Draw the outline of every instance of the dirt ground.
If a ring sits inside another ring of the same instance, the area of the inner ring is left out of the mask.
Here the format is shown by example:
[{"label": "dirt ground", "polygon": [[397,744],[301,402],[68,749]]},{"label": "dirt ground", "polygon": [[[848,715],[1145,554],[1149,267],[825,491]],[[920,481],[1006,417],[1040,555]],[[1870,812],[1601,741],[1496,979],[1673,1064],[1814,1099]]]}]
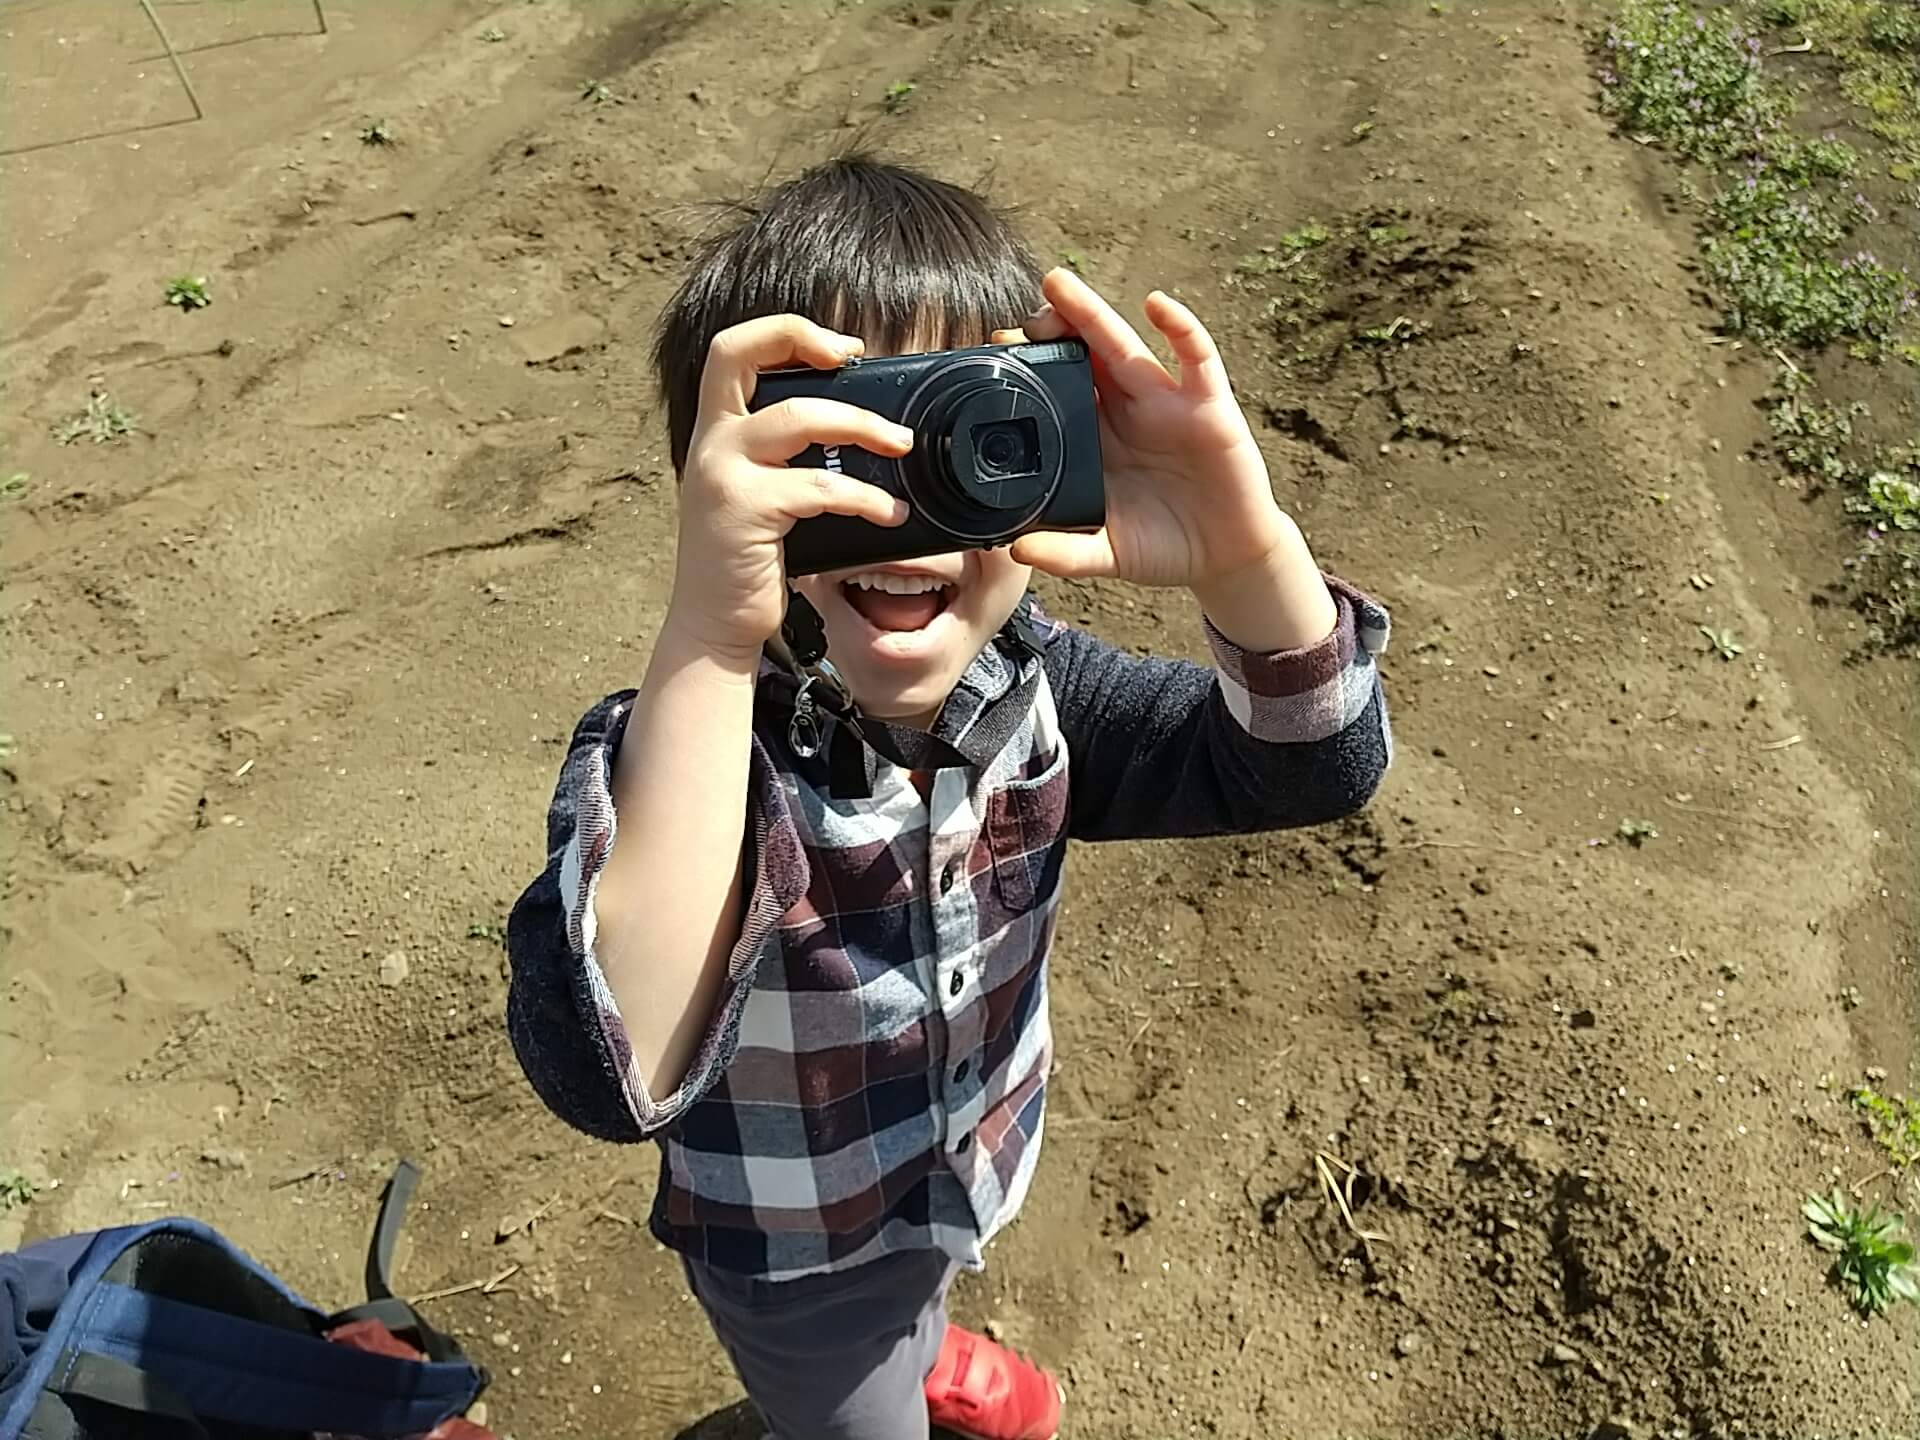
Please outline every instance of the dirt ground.
[{"label": "dirt ground", "polygon": [[[541,816],[573,717],[637,674],[669,585],[672,494],[645,359],[649,326],[713,200],[862,138],[1017,204],[1036,247],[1133,305],[1155,284],[1187,297],[1216,329],[1290,506],[1327,564],[1390,602],[1396,769],[1367,814],[1324,832],[1078,851],[1054,977],[1060,1051],[1047,1153],[1030,1207],[956,1306],[1062,1370],[1072,1436],[1920,1436],[1920,1311],[1862,1325],[1826,1280],[1797,1213],[1808,1191],[1873,1175],[1871,1146],[1822,1077],[1916,1087],[1914,671],[1856,662],[1848,612],[1815,604],[1844,552],[1833,504],[1808,504],[1755,455],[1766,364],[1713,339],[1667,163],[1597,117],[1585,10],[1551,3],[987,3],[348,3],[250,2],[160,6],[206,118],[0,157],[5,230],[0,469],[29,476],[4,513],[5,849],[0,1158],[43,1188],[0,1220],[0,1243],[179,1210],[212,1219],[319,1301],[354,1301],[378,1185],[400,1153],[428,1168],[401,1275],[415,1294],[472,1286],[431,1305],[494,1372],[489,1421],[504,1435],[748,1436],[736,1383],[645,1228],[655,1154],[590,1143],[545,1114],[508,1051],[497,926],[540,862]],[[137,5],[99,0],[0,4],[7,148],[191,115]],[[1197,616],[1181,596],[1049,585],[1053,608],[1127,645],[1197,653]],[[139,420],[114,444],[56,442],[96,382]],[[1329,227],[1305,324],[1283,236],[1312,218]],[[1355,1239],[1315,1182],[1315,1153],[1355,1166]],[[213,306],[185,316],[160,302],[176,274],[207,274]],[[1699,626],[1734,628],[1747,653],[1723,663]]]}]

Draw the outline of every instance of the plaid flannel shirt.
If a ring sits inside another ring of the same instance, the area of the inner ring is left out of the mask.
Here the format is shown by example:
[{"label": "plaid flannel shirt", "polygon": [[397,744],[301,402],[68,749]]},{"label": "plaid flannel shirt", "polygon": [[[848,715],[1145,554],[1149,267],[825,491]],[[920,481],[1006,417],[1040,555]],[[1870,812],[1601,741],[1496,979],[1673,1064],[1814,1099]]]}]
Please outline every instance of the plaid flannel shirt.
[{"label": "plaid flannel shirt", "polygon": [[1330,577],[1340,619],[1331,637],[1303,651],[1249,655],[1206,626],[1216,667],[1130,656],[1073,628],[1045,620],[1042,655],[997,640],[972,664],[935,724],[935,735],[954,741],[1019,691],[1023,665],[1044,667],[1026,714],[989,764],[935,770],[924,794],[908,772],[876,758],[869,798],[835,798],[825,756],[799,758],[786,741],[790,694],[763,682],[756,707],[744,859],[744,918],[712,1024],[675,1093],[653,1095],[632,1056],[618,1007],[595,956],[595,886],[619,832],[609,784],[634,692],[607,697],[577,727],[548,818],[549,865],[514,907],[509,1032],[533,1086],[560,1116],[589,1133],[623,1142],[658,1137],[664,1156],[650,1224],[661,1242],[709,1265],[772,1280],[855,1267],[890,1252],[931,1247],[977,1269],[986,1243],[1018,1210],[1035,1171],[1051,1057],[1046,978],[1067,841],[1252,832],[1327,821],[1364,805],[1390,761],[1391,742],[1375,662],[1389,631],[1383,608]]}]

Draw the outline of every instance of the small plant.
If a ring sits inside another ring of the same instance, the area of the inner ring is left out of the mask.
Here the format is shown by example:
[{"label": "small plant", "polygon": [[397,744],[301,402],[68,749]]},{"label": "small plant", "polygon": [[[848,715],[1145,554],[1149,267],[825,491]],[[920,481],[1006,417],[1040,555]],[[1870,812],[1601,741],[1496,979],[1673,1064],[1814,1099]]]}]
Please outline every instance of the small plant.
[{"label": "small plant", "polygon": [[505,945],[506,935],[503,927],[485,922],[474,922],[469,925],[466,934],[467,939],[483,940],[499,945]]},{"label": "small plant", "polygon": [[1621,839],[1635,848],[1640,848],[1646,841],[1659,838],[1659,832],[1652,822],[1624,817],[1619,824],[1617,832]]},{"label": "small plant", "polygon": [[505,31],[496,26],[482,31],[479,37],[484,43],[499,43],[506,40],[507,36]]},{"label": "small plant", "polygon": [[1409,231],[1403,226],[1397,224],[1371,225],[1367,230],[1366,235],[1370,244],[1380,247],[1392,246],[1405,242],[1409,237]]},{"label": "small plant", "polygon": [[587,80],[583,85],[580,98],[584,101],[597,105],[606,104],[614,100],[614,93],[609,85],[599,80]]},{"label": "small plant", "polygon": [[1325,226],[1314,220],[1309,220],[1282,235],[1280,242],[1282,247],[1291,252],[1303,252],[1325,244],[1332,238],[1331,232]]},{"label": "small plant", "polygon": [[917,88],[915,82],[903,79],[895,81],[888,85],[883,95],[882,106],[887,113],[894,114],[903,109]]},{"label": "small plant", "polygon": [[168,282],[165,291],[165,302],[169,305],[178,307],[184,312],[205,308],[211,304],[207,277],[180,276]]},{"label": "small plant", "polygon": [[1062,251],[1060,257],[1061,263],[1077,273],[1084,273],[1088,263],[1086,257],[1076,249],[1067,249]]},{"label": "small plant", "polygon": [[1728,628],[1716,629],[1703,625],[1698,629],[1707,639],[1711,647],[1723,660],[1731,661],[1744,653],[1745,647],[1736,637],[1733,631]]},{"label": "small plant", "polygon": [[1406,316],[1397,316],[1385,325],[1366,328],[1359,332],[1359,339],[1374,344],[1385,345],[1397,343],[1409,343],[1418,337],[1418,326]]},{"label": "small plant", "polygon": [[0,1213],[23,1207],[32,1202],[38,1193],[38,1186],[22,1172],[15,1168],[0,1173]]},{"label": "small plant", "polygon": [[84,411],[56,429],[55,435],[64,445],[85,438],[97,444],[113,441],[138,429],[136,418],[101,390],[93,390]]},{"label": "small plant", "polygon": [[0,503],[20,499],[26,494],[32,477],[26,472],[15,472],[0,480]]},{"label": "small plant", "polygon": [[1849,1100],[1862,1114],[1875,1141],[1885,1149],[1895,1169],[1906,1170],[1920,1164],[1920,1099],[1881,1095],[1868,1085],[1854,1086],[1848,1093]]},{"label": "small plant", "polygon": [[1867,475],[1861,495],[1850,498],[1848,508],[1876,525],[1903,532],[1920,531],[1920,484],[1888,470],[1880,470]]},{"label": "small plant", "polygon": [[1843,408],[1813,399],[1811,383],[1797,367],[1783,366],[1778,373],[1775,386],[1767,401],[1768,422],[1789,468],[1798,473],[1814,475],[1831,484],[1849,479],[1853,468],[1845,452],[1854,439],[1854,422],[1870,414],[1863,401]]},{"label": "small plant", "polygon": [[1828,1196],[1811,1196],[1802,1206],[1812,1240],[1835,1256],[1830,1276],[1861,1315],[1871,1318],[1900,1300],[1920,1305],[1920,1275],[1914,1268],[1915,1247],[1903,1237],[1903,1216],[1882,1211],[1877,1201],[1863,1212],[1836,1189]]},{"label": "small plant", "polygon": [[397,143],[393,129],[389,121],[382,119],[369,121],[359,132],[359,138],[363,144],[375,147],[391,147]]}]

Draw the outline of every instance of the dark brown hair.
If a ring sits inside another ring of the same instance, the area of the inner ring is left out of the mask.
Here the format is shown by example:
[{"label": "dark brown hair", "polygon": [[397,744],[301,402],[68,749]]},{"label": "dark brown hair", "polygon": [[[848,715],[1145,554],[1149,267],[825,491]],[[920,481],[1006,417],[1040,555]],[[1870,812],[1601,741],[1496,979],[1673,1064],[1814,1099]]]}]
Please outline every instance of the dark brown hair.
[{"label": "dark brown hair", "polygon": [[747,319],[792,312],[895,353],[910,344],[938,348],[987,343],[993,329],[1018,326],[1039,304],[1040,268],[1006,219],[978,195],[910,168],[855,154],[820,164],[735,209],[739,222],[705,243],[662,317],[653,355],[666,411],[675,473],[683,469],[696,417],[701,376],[709,345],[718,333]]}]

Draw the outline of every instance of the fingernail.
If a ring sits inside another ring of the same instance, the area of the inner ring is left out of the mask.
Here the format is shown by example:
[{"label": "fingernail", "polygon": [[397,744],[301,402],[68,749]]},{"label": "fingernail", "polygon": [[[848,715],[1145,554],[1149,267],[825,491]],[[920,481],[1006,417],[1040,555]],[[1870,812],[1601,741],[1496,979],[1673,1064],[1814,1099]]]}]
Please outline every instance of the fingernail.
[{"label": "fingernail", "polygon": [[1030,313],[1026,319],[1028,325],[1043,319],[1052,313],[1053,308],[1050,303],[1045,303]]}]

